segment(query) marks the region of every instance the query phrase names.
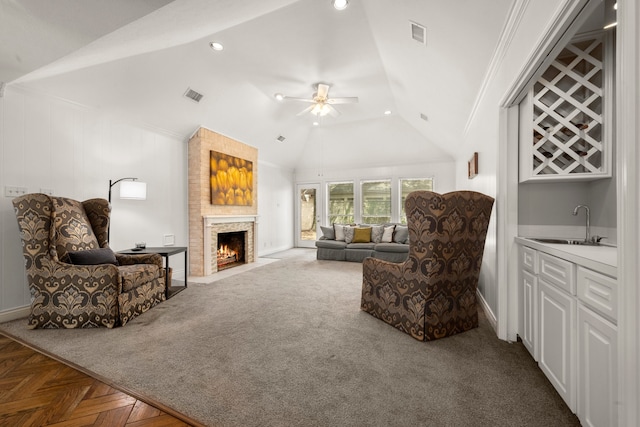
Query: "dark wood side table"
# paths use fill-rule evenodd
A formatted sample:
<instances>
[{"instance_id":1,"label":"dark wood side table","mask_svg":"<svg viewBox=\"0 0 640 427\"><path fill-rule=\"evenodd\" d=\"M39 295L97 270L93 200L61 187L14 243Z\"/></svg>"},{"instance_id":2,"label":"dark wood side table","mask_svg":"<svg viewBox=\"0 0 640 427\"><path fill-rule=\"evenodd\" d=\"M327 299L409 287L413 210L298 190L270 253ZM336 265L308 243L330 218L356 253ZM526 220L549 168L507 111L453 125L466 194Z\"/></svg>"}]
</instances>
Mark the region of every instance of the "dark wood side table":
<instances>
[{"instance_id":1,"label":"dark wood side table","mask_svg":"<svg viewBox=\"0 0 640 427\"><path fill-rule=\"evenodd\" d=\"M184 253L185 275L184 286L169 286L169 282L166 285L165 295L167 299L183 290L187 287L188 263L187 247L182 247L168 246L166 247L149 247L142 249L130 249L119 251L117 253L130 255L143 254L158 254L164 257L165 261L165 266L166 278L169 279L169 256L177 254Z\"/></svg>"}]
</instances>

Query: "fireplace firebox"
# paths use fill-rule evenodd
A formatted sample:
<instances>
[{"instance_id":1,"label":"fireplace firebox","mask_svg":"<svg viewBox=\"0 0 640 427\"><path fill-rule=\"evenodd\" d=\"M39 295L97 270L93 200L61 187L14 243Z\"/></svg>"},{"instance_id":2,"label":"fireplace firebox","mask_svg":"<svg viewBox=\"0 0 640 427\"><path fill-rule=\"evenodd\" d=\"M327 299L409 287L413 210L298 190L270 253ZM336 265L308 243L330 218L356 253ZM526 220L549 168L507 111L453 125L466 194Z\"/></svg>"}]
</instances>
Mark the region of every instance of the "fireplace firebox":
<instances>
[{"instance_id":1,"label":"fireplace firebox","mask_svg":"<svg viewBox=\"0 0 640 427\"><path fill-rule=\"evenodd\" d=\"M236 232L217 233L217 238L218 242L217 249L217 267L218 271L244 264L246 263L245 251L246 231L238 231Z\"/></svg>"}]
</instances>

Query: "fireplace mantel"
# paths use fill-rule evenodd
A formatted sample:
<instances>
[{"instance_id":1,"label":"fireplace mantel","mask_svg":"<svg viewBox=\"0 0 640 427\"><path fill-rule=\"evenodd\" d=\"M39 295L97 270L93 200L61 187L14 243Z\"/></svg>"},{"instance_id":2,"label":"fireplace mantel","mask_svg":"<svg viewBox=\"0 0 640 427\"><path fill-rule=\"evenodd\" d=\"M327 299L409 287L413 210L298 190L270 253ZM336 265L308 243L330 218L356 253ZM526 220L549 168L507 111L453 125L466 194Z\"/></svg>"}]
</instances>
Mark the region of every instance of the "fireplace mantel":
<instances>
[{"instance_id":1,"label":"fireplace mantel","mask_svg":"<svg viewBox=\"0 0 640 427\"><path fill-rule=\"evenodd\" d=\"M255 253L257 233L256 227L258 222L258 215L209 215L203 216L204 234L204 276L213 275L217 270L216 254L217 246L217 233L221 232L240 231L247 231L246 258L246 262L250 263L255 261Z\"/></svg>"},{"instance_id":2,"label":"fireplace mantel","mask_svg":"<svg viewBox=\"0 0 640 427\"><path fill-rule=\"evenodd\" d=\"M226 223L247 222L257 222L258 216L256 215L208 215L203 217L204 223L205 228L210 227L214 224Z\"/></svg>"}]
</instances>

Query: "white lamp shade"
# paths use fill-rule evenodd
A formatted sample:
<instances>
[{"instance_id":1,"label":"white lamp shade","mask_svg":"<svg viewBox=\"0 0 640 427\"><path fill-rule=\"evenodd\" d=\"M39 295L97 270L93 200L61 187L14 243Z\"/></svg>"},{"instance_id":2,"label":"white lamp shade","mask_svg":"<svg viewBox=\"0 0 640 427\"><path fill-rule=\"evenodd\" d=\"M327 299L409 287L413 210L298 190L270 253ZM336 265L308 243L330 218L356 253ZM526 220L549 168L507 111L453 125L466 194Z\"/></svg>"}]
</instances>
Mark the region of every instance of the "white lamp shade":
<instances>
[{"instance_id":1,"label":"white lamp shade","mask_svg":"<svg viewBox=\"0 0 640 427\"><path fill-rule=\"evenodd\" d=\"M146 200L146 183L137 181L121 181L120 184L120 199Z\"/></svg>"}]
</instances>

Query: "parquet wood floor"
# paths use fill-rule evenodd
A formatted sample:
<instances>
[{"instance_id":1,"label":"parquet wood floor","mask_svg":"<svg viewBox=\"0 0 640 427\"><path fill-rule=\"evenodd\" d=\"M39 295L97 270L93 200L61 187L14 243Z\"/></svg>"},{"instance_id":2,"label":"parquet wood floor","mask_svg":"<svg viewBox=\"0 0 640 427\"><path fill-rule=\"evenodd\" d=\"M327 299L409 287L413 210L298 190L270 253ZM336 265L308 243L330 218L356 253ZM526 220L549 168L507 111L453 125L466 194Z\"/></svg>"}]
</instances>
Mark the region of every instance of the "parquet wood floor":
<instances>
[{"instance_id":1,"label":"parquet wood floor","mask_svg":"<svg viewBox=\"0 0 640 427\"><path fill-rule=\"evenodd\" d=\"M152 426L156 427L195 426L200 425L177 413L172 415L162 410L75 369L36 351L0 333L0 426L34 426L43 427L98 426L116 427L120 426L135 427Z\"/></svg>"}]
</instances>

